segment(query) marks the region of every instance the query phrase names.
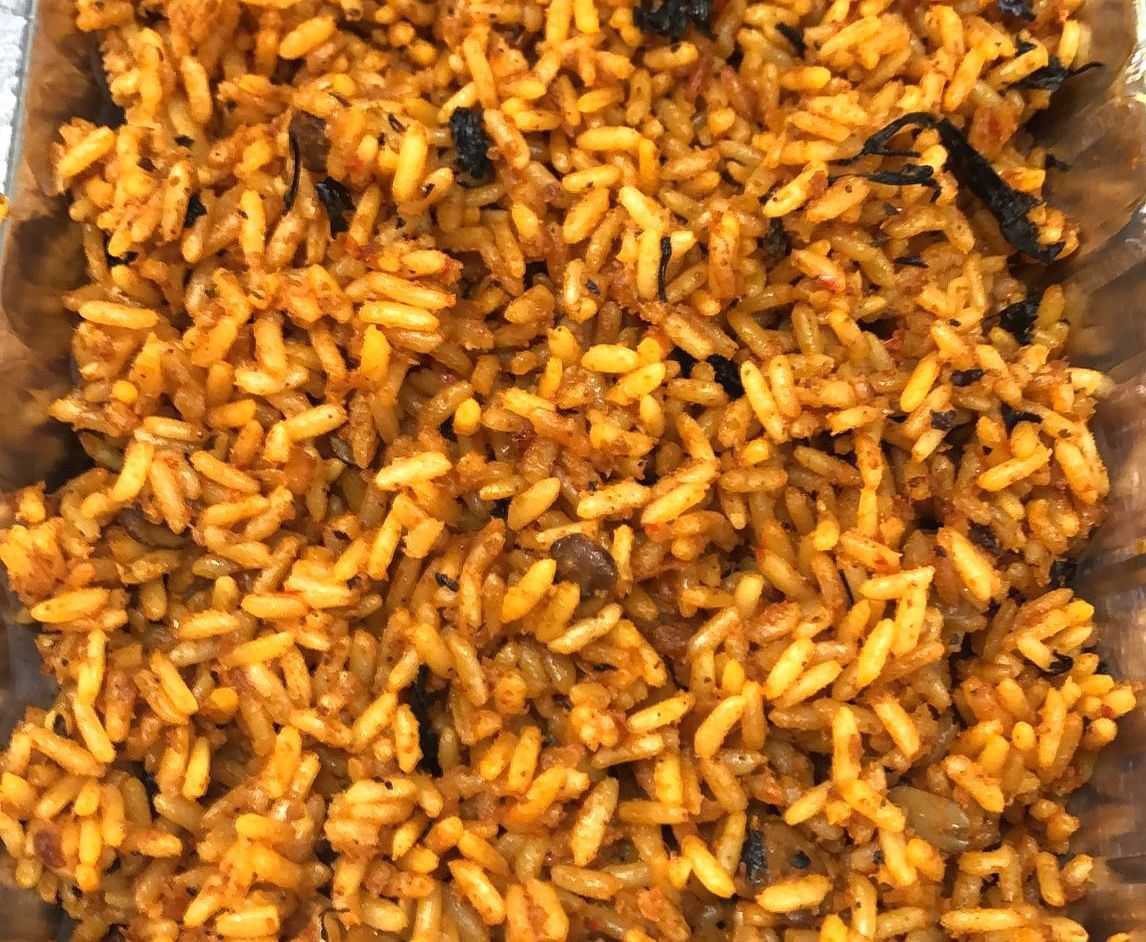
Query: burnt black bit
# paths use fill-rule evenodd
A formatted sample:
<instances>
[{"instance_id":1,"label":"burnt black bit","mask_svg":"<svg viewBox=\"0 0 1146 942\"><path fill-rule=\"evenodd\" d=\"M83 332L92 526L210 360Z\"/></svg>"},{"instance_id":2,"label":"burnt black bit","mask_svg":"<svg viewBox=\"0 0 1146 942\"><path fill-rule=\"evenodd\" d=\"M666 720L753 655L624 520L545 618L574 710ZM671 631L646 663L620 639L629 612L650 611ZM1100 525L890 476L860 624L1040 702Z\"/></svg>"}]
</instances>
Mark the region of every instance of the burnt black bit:
<instances>
[{"instance_id":1,"label":"burnt black bit","mask_svg":"<svg viewBox=\"0 0 1146 942\"><path fill-rule=\"evenodd\" d=\"M1039 204L1039 199L1012 187L1003 180L991 163L974 148L957 128L946 119L941 119L937 125L941 141L948 152L947 166L961 186L969 190L986 206L998 223L1002 234L1015 249L1044 264L1052 262L1061 253L1064 243L1060 242L1049 245L1040 244L1038 230L1028 217L1029 212Z\"/></svg>"},{"instance_id":2,"label":"burnt black bit","mask_svg":"<svg viewBox=\"0 0 1146 942\"><path fill-rule=\"evenodd\" d=\"M932 412L930 419L930 424L933 429L944 431L948 431L954 427L957 416L956 410L949 410L945 411Z\"/></svg>"},{"instance_id":3,"label":"burnt black bit","mask_svg":"<svg viewBox=\"0 0 1146 942\"><path fill-rule=\"evenodd\" d=\"M582 534L572 534L556 540L551 547L551 556L556 562L557 580L573 582L579 585L583 597L598 591L606 591L613 588L618 578L618 570L610 553L594 540Z\"/></svg>"},{"instance_id":4,"label":"burnt black bit","mask_svg":"<svg viewBox=\"0 0 1146 942\"><path fill-rule=\"evenodd\" d=\"M325 175L330 148L330 143L326 133L326 122L321 118L304 111L296 111L292 117L289 128L289 137L297 148L297 157L308 171Z\"/></svg>"},{"instance_id":5,"label":"burnt black bit","mask_svg":"<svg viewBox=\"0 0 1146 942\"><path fill-rule=\"evenodd\" d=\"M798 27L783 23L776 23L776 30L790 43L797 56L801 58L805 57L807 46L802 32Z\"/></svg>"},{"instance_id":6,"label":"burnt black bit","mask_svg":"<svg viewBox=\"0 0 1146 942\"><path fill-rule=\"evenodd\" d=\"M872 134L866 139L859 152L850 158L840 159L835 162L843 165L850 164L869 156L919 157L918 153L912 149L898 149L890 146L890 142L904 129L917 126L924 127L934 127L934 119L930 115L920 112L912 112L904 115Z\"/></svg>"},{"instance_id":7,"label":"burnt black bit","mask_svg":"<svg viewBox=\"0 0 1146 942\"><path fill-rule=\"evenodd\" d=\"M980 380L984 374L984 370L976 368L954 371L951 375L951 381L954 386L959 387L966 387Z\"/></svg>"},{"instance_id":8,"label":"burnt black bit","mask_svg":"<svg viewBox=\"0 0 1146 942\"><path fill-rule=\"evenodd\" d=\"M690 377L692 369L698 363L697 359L685 350L679 347L675 347L668 356L668 359L677 363L680 367L680 375L686 378Z\"/></svg>"},{"instance_id":9,"label":"burnt black bit","mask_svg":"<svg viewBox=\"0 0 1146 942\"><path fill-rule=\"evenodd\" d=\"M446 439L452 442L456 442L457 438L454 426L453 415L446 418L439 426L439 430Z\"/></svg>"},{"instance_id":10,"label":"burnt black bit","mask_svg":"<svg viewBox=\"0 0 1146 942\"><path fill-rule=\"evenodd\" d=\"M882 865L884 862L884 855L881 848L876 848L873 853L872 858L874 863L878 866Z\"/></svg>"},{"instance_id":11,"label":"burnt black bit","mask_svg":"<svg viewBox=\"0 0 1146 942\"><path fill-rule=\"evenodd\" d=\"M488 155L490 141L484 127L481 108L458 108L450 116L449 125L457 156L457 165L474 180L484 179L491 171L492 165Z\"/></svg>"},{"instance_id":12,"label":"burnt black bit","mask_svg":"<svg viewBox=\"0 0 1146 942\"><path fill-rule=\"evenodd\" d=\"M1051 675L1061 675L1069 672L1074 666L1074 658L1063 654L1056 654L1047 670Z\"/></svg>"},{"instance_id":13,"label":"burnt black bit","mask_svg":"<svg viewBox=\"0 0 1146 942\"><path fill-rule=\"evenodd\" d=\"M1049 571L1048 582L1050 588L1063 588L1069 586L1074 580L1077 573L1078 565L1077 560L1065 558L1056 560L1052 564Z\"/></svg>"},{"instance_id":14,"label":"burnt black bit","mask_svg":"<svg viewBox=\"0 0 1146 942\"><path fill-rule=\"evenodd\" d=\"M705 33L709 33L712 10L711 0L663 0L656 8L643 3L633 10L633 23L643 32L656 34L676 41L682 39L691 24Z\"/></svg>"},{"instance_id":15,"label":"burnt black bit","mask_svg":"<svg viewBox=\"0 0 1146 942\"><path fill-rule=\"evenodd\" d=\"M1006 16L1014 17L1025 20L1034 20L1034 12L1030 0L997 0L997 5L1001 13Z\"/></svg>"},{"instance_id":16,"label":"burnt black bit","mask_svg":"<svg viewBox=\"0 0 1146 942\"><path fill-rule=\"evenodd\" d=\"M1015 83L1010 87L1031 90L1041 90L1055 93L1068 79L1102 67L1102 63L1096 62L1087 63L1075 69L1068 68L1054 55L1049 57L1048 65L1034 71Z\"/></svg>"},{"instance_id":17,"label":"burnt black bit","mask_svg":"<svg viewBox=\"0 0 1146 942\"><path fill-rule=\"evenodd\" d=\"M1041 422L1041 418L1035 413L1024 410L1017 410L1005 403L1002 403L1001 408L1002 419L1009 435L1020 422L1031 422L1037 424Z\"/></svg>"},{"instance_id":18,"label":"burnt black bit","mask_svg":"<svg viewBox=\"0 0 1146 942\"><path fill-rule=\"evenodd\" d=\"M718 354L713 354L707 358L706 362L712 367L714 374L714 379L731 399L736 400L744 396L744 389L737 364L731 360Z\"/></svg>"},{"instance_id":19,"label":"burnt black bit","mask_svg":"<svg viewBox=\"0 0 1146 942\"><path fill-rule=\"evenodd\" d=\"M948 120L923 112L912 112L901 116L870 136L855 156L836 163L847 164L867 156L918 156L913 150L894 149L890 144L896 135L909 128L936 129L948 154L946 167L964 189L968 190L980 200L995 218L1003 235L1015 249L1043 263L1051 263L1060 253L1064 244L1040 245L1038 238L1038 230L1028 217L1029 212L1039 204L1039 199L1015 189L1005 182L990 162L973 147L962 132Z\"/></svg>"},{"instance_id":20,"label":"burnt black bit","mask_svg":"<svg viewBox=\"0 0 1146 942\"><path fill-rule=\"evenodd\" d=\"M198 219L207 214L207 209L199 195L194 192L189 199L184 220L184 228L190 228Z\"/></svg>"},{"instance_id":21,"label":"burnt black bit","mask_svg":"<svg viewBox=\"0 0 1146 942\"><path fill-rule=\"evenodd\" d=\"M1045 153L1044 163L1045 169L1050 170L1068 171L1072 169L1072 165L1056 156L1050 152Z\"/></svg>"},{"instance_id":22,"label":"burnt black bit","mask_svg":"<svg viewBox=\"0 0 1146 942\"><path fill-rule=\"evenodd\" d=\"M755 887L761 886L767 877L767 861L762 831L750 826L747 831L741 851L741 862L745 868L745 874L749 884Z\"/></svg>"},{"instance_id":23,"label":"burnt black bit","mask_svg":"<svg viewBox=\"0 0 1146 942\"><path fill-rule=\"evenodd\" d=\"M194 139L186 135L176 135L174 138L174 143L178 146L186 148L190 148L194 143Z\"/></svg>"},{"instance_id":24,"label":"burnt black bit","mask_svg":"<svg viewBox=\"0 0 1146 942\"><path fill-rule=\"evenodd\" d=\"M419 670L414 682L407 691L407 702L418 723L419 733L419 743L422 754L417 767L422 771L433 776L441 776L443 772L438 756L439 737L433 726L430 713L435 697L428 689L430 674L428 667L422 666Z\"/></svg>"},{"instance_id":25,"label":"burnt black bit","mask_svg":"<svg viewBox=\"0 0 1146 942\"><path fill-rule=\"evenodd\" d=\"M893 261L897 264L909 267L921 268L925 269L928 267L926 262L918 255L897 256Z\"/></svg>"},{"instance_id":26,"label":"burnt black bit","mask_svg":"<svg viewBox=\"0 0 1146 942\"><path fill-rule=\"evenodd\" d=\"M459 583L455 580L441 572L436 572L434 576L435 581L439 587L448 589L455 592L459 590Z\"/></svg>"},{"instance_id":27,"label":"burnt black bit","mask_svg":"<svg viewBox=\"0 0 1146 942\"><path fill-rule=\"evenodd\" d=\"M502 499L490 502L489 511L491 517L495 517L503 520L507 517L510 500L507 497Z\"/></svg>"},{"instance_id":28,"label":"burnt black bit","mask_svg":"<svg viewBox=\"0 0 1146 942\"><path fill-rule=\"evenodd\" d=\"M330 177L327 177L315 184L316 193L323 205L328 217L331 235L335 236L348 230L349 224L346 216L354 211L353 200L349 190L340 182Z\"/></svg>"},{"instance_id":29,"label":"burnt black bit","mask_svg":"<svg viewBox=\"0 0 1146 942\"><path fill-rule=\"evenodd\" d=\"M1042 292L1036 292L1029 295L1021 301L1008 305L999 312L999 325L1014 336L1019 343L1028 343L1032 335L1042 297Z\"/></svg>"},{"instance_id":30,"label":"burnt black bit","mask_svg":"<svg viewBox=\"0 0 1146 942\"><path fill-rule=\"evenodd\" d=\"M939 183L934 178L934 169L928 165L908 163L898 170L882 170L858 175L874 183L897 186L923 185L934 189L939 189Z\"/></svg>"},{"instance_id":31,"label":"burnt black bit","mask_svg":"<svg viewBox=\"0 0 1146 942\"><path fill-rule=\"evenodd\" d=\"M406 130L406 126L394 114L389 114L387 118L390 126L396 133L404 133Z\"/></svg>"},{"instance_id":32,"label":"burnt black bit","mask_svg":"<svg viewBox=\"0 0 1146 942\"><path fill-rule=\"evenodd\" d=\"M994 531L990 526L971 522L968 532L969 539L976 545L994 555L1002 553L1002 548Z\"/></svg>"},{"instance_id":33,"label":"burnt black bit","mask_svg":"<svg viewBox=\"0 0 1146 942\"><path fill-rule=\"evenodd\" d=\"M301 178L301 161L298 142L294 135L290 135L288 139L291 158L291 175L287 191L284 198L284 209L287 213L292 209L298 194Z\"/></svg>"},{"instance_id":34,"label":"burnt black bit","mask_svg":"<svg viewBox=\"0 0 1146 942\"><path fill-rule=\"evenodd\" d=\"M800 870L806 870L811 864L811 858L802 850L797 850L793 855L791 859L791 864L793 868Z\"/></svg>"},{"instance_id":35,"label":"burnt black bit","mask_svg":"<svg viewBox=\"0 0 1146 942\"><path fill-rule=\"evenodd\" d=\"M663 236L660 241L660 255L657 276L657 287L658 301L667 302L667 284L668 268L672 258L672 245L670 236Z\"/></svg>"},{"instance_id":36,"label":"burnt black bit","mask_svg":"<svg viewBox=\"0 0 1146 942\"><path fill-rule=\"evenodd\" d=\"M596 282L592 279L587 279L586 283L586 287L590 294L596 296L600 296L601 293L600 288Z\"/></svg>"},{"instance_id":37,"label":"burnt black bit","mask_svg":"<svg viewBox=\"0 0 1146 942\"><path fill-rule=\"evenodd\" d=\"M765 261L774 264L787 257L791 251L791 240L780 219L774 217L770 221L761 246Z\"/></svg>"}]
</instances>

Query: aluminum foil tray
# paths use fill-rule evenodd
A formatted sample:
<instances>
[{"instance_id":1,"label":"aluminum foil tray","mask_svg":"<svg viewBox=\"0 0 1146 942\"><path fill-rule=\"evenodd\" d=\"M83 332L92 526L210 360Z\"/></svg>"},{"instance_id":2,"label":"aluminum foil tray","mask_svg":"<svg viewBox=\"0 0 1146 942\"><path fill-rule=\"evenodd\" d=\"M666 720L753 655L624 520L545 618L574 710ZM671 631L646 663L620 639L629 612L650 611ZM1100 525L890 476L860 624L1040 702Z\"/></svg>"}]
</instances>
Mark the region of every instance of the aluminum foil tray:
<instances>
[{"instance_id":1,"label":"aluminum foil tray","mask_svg":"<svg viewBox=\"0 0 1146 942\"><path fill-rule=\"evenodd\" d=\"M1074 361L1109 372L1117 386L1097 413L1097 435L1113 481L1108 516L1083 557L1074 587L1095 605L1103 634L1099 649L1117 676L1146 683L1146 0L1088 0L1083 15L1093 29L1091 57L1105 66L1073 81L1056 96L1053 114L1042 115L1030 130L1073 170L1053 176L1047 199L1081 223L1082 251L1049 274L1067 285ZM0 239L0 491L44 479L60 483L74 464L77 447L69 432L46 417L48 404L69 385L67 344L71 326L59 296L83 280L83 263L78 229L69 224L64 201L53 193L47 152L59 124L75 114L98 121L108 115L93 37L75 31L70 0L0 0L0 171L13 207ZM1099 859L1093 891L1075 913L1097 941L1116 931L1131 931L1135 940L1146 940L1146 697L1124 722L1117 741L1104 753L1091 785L1076 796L1073 810L1084 820L1073 847ZM0 641L0 737L6 738L28 703L47 703L51 694L27 629L10 627ZM66 918L30 893L0 888L0 942L53 942L69 937Z\"/></svg>"}]
</instances>

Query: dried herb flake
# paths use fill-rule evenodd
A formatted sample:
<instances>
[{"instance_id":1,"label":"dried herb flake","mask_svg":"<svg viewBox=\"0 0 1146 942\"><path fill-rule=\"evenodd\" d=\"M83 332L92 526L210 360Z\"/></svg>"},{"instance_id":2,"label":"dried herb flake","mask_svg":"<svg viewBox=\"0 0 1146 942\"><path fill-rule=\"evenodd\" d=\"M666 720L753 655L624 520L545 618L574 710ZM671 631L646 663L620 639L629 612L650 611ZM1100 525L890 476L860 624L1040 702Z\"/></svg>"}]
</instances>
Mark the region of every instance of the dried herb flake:
<instances>
[{"instance_id":1,"label":"dried herb flake","mask_svg":"<svg viewBox=\"0 0 1146 942\"><path fill-rule=\"evenodd\" d=\"M954 386L959 387L966 387L980 380L984 374L984 369L973 368L971 369L954 371L951 375L951 381Z\"/></svg>"},{"instance_id":2,"label":"dried herb flake","mask_svg":"<svg viewBox=\"0 0 1146 942\"><path fill-rule=\"evenodd\" d=\"M434 776L441 776L443 772L438 756L439 737L433 726L430 711L435 698L428 690L429 672L428 667L422 666L419 670L415 680L408 690L408 704L418 723L419 735L419 744L422 755L417 767L422 771Z\"/></svg>"},{"instance_id":3,"label":"dried herb flake","mask_svg":"<svg viewBox=\"0 0 1146 942\"><path fill-rule=\"evenodd\" d=\"M919 255L898 256L893 260L897 264L909 267L924 268L928 267L926 262Z\"/></svg>"},{"instance_id":4,"label":"dried herb flake","mask_svg":"<svg viewBox=\"0 0 1146 942\"><path fill-rule=\"evenodd\" d=\"M488 155L490 141L484 128L482 113L480 108L458 108L450 116L449 125L457 155L457 163L463 171L476 180L484 179L491 171L491 162Z\"/></svg>"},{"instance_id":5,"label":"dried herb flake","mask_svg":"<svg viewBox=\"0 0 1146 942\"><path fill-rule=\"evenodd\" d=\"M791 250L791 240L780 219L773 216L769 223L768 229L763 238L762 249L765 260L770 263L776 263L787 257Z\"/></svg>"},{"instance_id":6,"label":"dried herb flake","mask_svg":"<svg viewBox=\"0 0 1146 942\"><path fill-rule=\"evenodd\" d=\"M328 217L331 235L335 236L348 230L349 226L346 216L353 212L353 201L350 192L345 185L330 177L327 177L315 184L316 193L323 205Z\"/></svg>"},{"instance_id":7,"label":"dried herb flake","mask_svg":"<svg viewBox=\"0 0 1146 942\"><path fill-rule=\"evenodd\" d=\"M703 32L708 33L712 12L712 0L664 0L654 8L643 3L633 10L633 23L643 32L657 34L678 41L684 36L690 25L694 25Z\"/></svg>"},{"instance_id":8,"label":"dried herb flake","mask_svg":"<svg viewBox=\"0 0 1146 942\"><path fill-rule=\"evenodd\" d=\"M459 583L455 580L441 572L437 572L434 576L436 584L440 587L445 588L455 592L459 590Z\"/></svg>"},{"instance_id":9,"label":"dried herb flake","mask_svg":"<svg viewBox=\"0 0 1146 942\"><path fill-rule=\"evenodd\" d=\"M767 875L767 864L762 832L755 828L750 827L747 831L744 843L741 850L741 861L745 867L745 871L748 882L754 886L760 886L763 882Z\"/></svg>"},{"instance_id":10,"label":"dried herb flake","mask_svg":"<svg viewBox=\"0 0 1146 942\"><path fill-rule=\"evenodd\" d=\"M1021 301L1008 305L999 312L999 325L1014 336L1021 343L1028 343L1031 338L1042 296L1041 291L1029 295Z\"/></svg>"},{"instance_id":11,"label":"dried herb flake","mask_svg":"<svg viewBox=\"0 0 1146 942\"><path fill-rule=\"evenodd\" d=\"M735 400L744 396L744 389L737 364L731 360L718 354L713 354L707 358L706 362L712 367L715 381L719 384L730 398Z\"/></svg>"},{"instance_id":12,"label":"dried herb flake","mask_svg":"<svg viewBox=\"0 0 1146 942\"><path fill-rule=\"evenodd\" d=\"M1024 422L1041 423L1041 418L1035 413L1023 410L1016 410L1004 402L1001 406L1001 412L1006 431L1010 434L1019 423Z\"/></svg>"},{"instance_id":13,"label":"dried herb flake","mask_svg":"<svg viewBox=\"0 0 1146 942\"><path fill-rule=\"evenodd\" d=\"M185 215L184 224L184 228L190 228L198 219L207 214L207 209L200 197L197 193L193 193L189 199Z\"/></svg>"},{"instance_id":14,"label":"dried herb flake","mask_svg":"<svg viewBox=\"0 0 1146 942\"><path fill-rule=\"evenodd\" d=\"M667 302L667 280L668 268L672 258L672 245L670 236L663 236L660 241L660 256L657 277L657 285L658 299L662 302Z\"/></svg>"}]
</instances>

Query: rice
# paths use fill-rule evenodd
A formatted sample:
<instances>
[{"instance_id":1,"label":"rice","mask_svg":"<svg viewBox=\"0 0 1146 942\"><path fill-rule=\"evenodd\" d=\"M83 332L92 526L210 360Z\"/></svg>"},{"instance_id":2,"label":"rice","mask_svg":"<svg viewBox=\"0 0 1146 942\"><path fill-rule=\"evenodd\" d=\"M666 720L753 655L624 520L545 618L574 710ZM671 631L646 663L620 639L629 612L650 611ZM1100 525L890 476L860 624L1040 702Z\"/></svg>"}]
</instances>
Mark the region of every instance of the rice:
<instances>
[{"instance_id":1,"label":"rice","mask_svg":"<svg viewBox=\"0 0 1146 942\"><path fill-rule=\"evenodd\" d=\"M1091 35L1067 0L1038 0L1030 20L940 4L772 6L739 2L416 4L370 0L138 4L76 0L79 28L99 34L108 89L126 117L116 128L69 121L50 158L84 242L89 281L62 299L74 314L75 389L52 406L93 464L54 492L32 486L0 502L0 561L59 693L50 709L29 708L1 757L0 826L5 878L68 910L76 939L374 942L729 939L733 942L1086 938L1063 910L1084 895L1096 861L1069 849L1079 824L1066 805L1137 700L1095 655L1094 608L1066 587L1069 563L1100 519L1109 481L1088 423L1109 382L1064 360L1070 307L1060 285L1029 291L1008 267L1013 257L1066 258L1079 246L1075 225L1040 197L1048 156L1017 133L1050 99L1037 70L1086 63ZM990 202L1003 189L1022 218Z\"/></svg>"}]
</instances>

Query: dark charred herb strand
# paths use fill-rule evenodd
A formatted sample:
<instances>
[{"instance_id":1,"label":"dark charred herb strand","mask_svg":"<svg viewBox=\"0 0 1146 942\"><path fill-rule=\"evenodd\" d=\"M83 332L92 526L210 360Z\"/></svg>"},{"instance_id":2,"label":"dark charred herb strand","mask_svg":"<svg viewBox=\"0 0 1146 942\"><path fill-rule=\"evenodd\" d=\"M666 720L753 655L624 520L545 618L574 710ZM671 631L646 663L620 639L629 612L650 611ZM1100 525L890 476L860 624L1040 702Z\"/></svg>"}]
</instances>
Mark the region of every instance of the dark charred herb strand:
<instances>
[{"instance_id":1,"label":"dark charred herb strand","mask_svg":"<svg viewBox=\"0 0 1146 942\"><path fill-rule=\"evenodd\" d=\"M881 170L857 175L875 183L887 185L900 186L920 185L935 188L939 187L938 181L934 180L934 169L927 165L920 165L908 163L898 170Z\"/></svg>"},{"instance_id":2,"label":"dark charred herb strand","mask_svg":"<svg viewBox=\"0 0 1146 942\"><path fill-rule=\"evenodd\" d=\"M959 387L966 387L980 380L984 374L984 370L977 368L970 368L972 369L954 371L951 375L951 381L954 386Z\"/></svg>"},{"instance_id":3,"label":"dark charred herb strand","mask_svg":"<svg viewBox=\"0 0 1146 942\"><path fill-rule=\"evenodd\" d=\"M184 228L190 228L198 219L207 214L207 209L200 197L197 193L193 193L188 202L184 220Z\"/></svg>"},{"instance_id":4,"label":"dark charred herb strand","mask_svg":"<svg viewBox=\"0 0 1146 942\"><path fill-rule=\"evenodd\" d=\"M349 223L345 217L353 211L353 200L349 190L340 182L330 177L327 177L315 184L316 194L322 203L327 214L329 222L331 235L335 236L349 229Z\"/></svg>"},{"instance_id":5,"label":"dark charred herb strand","mask_svg":"<svg viewBox=\"0 0 1146 942\"><path fill-rule=\"evenodd\" d=\"M301 174L301 165L300 150L296 136L292 133L288 133L288 143L291 160L291 175L287 191L284 198L284 212L290 212L296 200L300 184Z\"/></svg>"},{"instance_id":6,"label":"dark charred herb strand","mask_svg":"<svg viewBox=\"0 0 1146 942\"><path fill-rule=\"evenodd\" d=\"M797 27L784 23L776 23L776 29L791 45L799 58L803 58L806 53L806 43L804 39L802 31Z\"/></svg>"},{"instance_id":7,"label":"dark charred herb strand","mask_svg":"<svg viewBox=\"0 0 1146 942\"><path fill-rule=\"evenodd\" d=\"M662 302L667 302L667 282L668 268L672 258L672 245L670 236L663 236L660 241L660 256L657 277L657 285L658 299Z\"/></svg>"},{"instance_id":8,"label":"dark charred herb strand","mask_svg":"<svg viewBox=\"0 0 1146 942\"><path fill-rule=\"evenodd\" d=\"M707 34L710 30L710 22L712 14L711 0L664 0L654 8L643 3L633 10L633 22L642 32L657 34L676 41L682 39L691 24Z\"/></svg>"},{"instance_id":9,"label":"dark charred herb strand","mask_svg":"<svg viewBox=\"0 0 1146 942\"><path fill-rule=\"evenodd\" d=\"M1055 675L1061 675L1067 673L1073 669L1075 663L1073 658L1067 655L1061 654L1056 654L1048 669L1048 673Z\"/></svg>"},{"instance_id":10,"label":"dark charred herb strand","mask_svg":"<svg viewBox=\"0 0 1146 942\"><path fill-rule=\"evenodd\" d=\"M430 673L427 667L421 666L414 682L408 689L408 704L418 723L419 737L419 744L422 755L417 767L422 771L433 776L441 776L443 772L438 756L439 737L433 726L430 712L435 697L427 690Z\"/></svg>"},{"instance_id":11,"label":"dark charred herb strand","mask_svg":"<svg viewBox=\"0 0 1146 942\"><path fill-rule=\"evenodd\" d=\"M388 123L393 130L398 133L402 133L406 131L406 127L394 114L388 114Z\"/></svg>"},{"instance_id":12,"label":"dark charred herb strand","mask_svg":"<svg viewBox=\"0 0 1146 942\"><path fill-rule=\"evenodd\" d=\"M735 400L744 396L744 388L741 381L739 369L735 362L718 354L714 354L708 357L706 361L713 369L715 381L719 384L730 398Z\"/></svg>"},{"instance_id":13,"label":"dark charred herb strand","mask_svg":"<svg viewBox=\"0 0 1146 942\"><path fill-rule=\"evenodd\" d=\"M457 155L457 164L463 171L476 180L484 179L490 172L492 167L488 154L490 141L484 128L482 113L480 108L458 108L451 115L449 121L450 130Z\"/></svg>"},{"instance_id":14,"label":"dark charred herb strand","mask_svg":"<svg viewBox=\"0 0 1146 942\"><path fill-rule=\"evenodd\" d=\"M1034 71L1009 87L1030 90L1042 90L1055 93L1068 79L1102 67L1102 63L1096 62L1087 63L1075 69L1067 68L1056 56L1049 56L1048 65Z\"/></svg>"},{"instance_id":15,"label":"dark charred herb strand","mask_svg":"<svg viewBox=\"0 0 1146 942\"><path fill-rule=\"evenodd\" d=\"M838 162L846 165L866 156L916 156L915 152L898 150L890 147L890 143L897 134L908 128L935 129L948 153L946 166L962 187L968 190L982 202L995 218L1003 235L1013 247L1027 255L1044 263L1052 262L1064 248L1062 243L1046 246L1039 244L1037 230L1027 214L1040 203L1036 198L1013 188L1003 180L991 163L972 146L962 132L945 118L938 118L926 112L913 112L901 116L870 136L855 156Z\"/></svg>"},{"instance_id":16,"label":"dark charred herb strand","mask_svg":"<svg viewBox=\"0 0 1146 942\"><path fill-rule=\"evenodd\" d=\"M909 267L924 268L928 267L926 262L918 255L898 256L893 260L897 264Z\"/></svg>"}]
</instances>

